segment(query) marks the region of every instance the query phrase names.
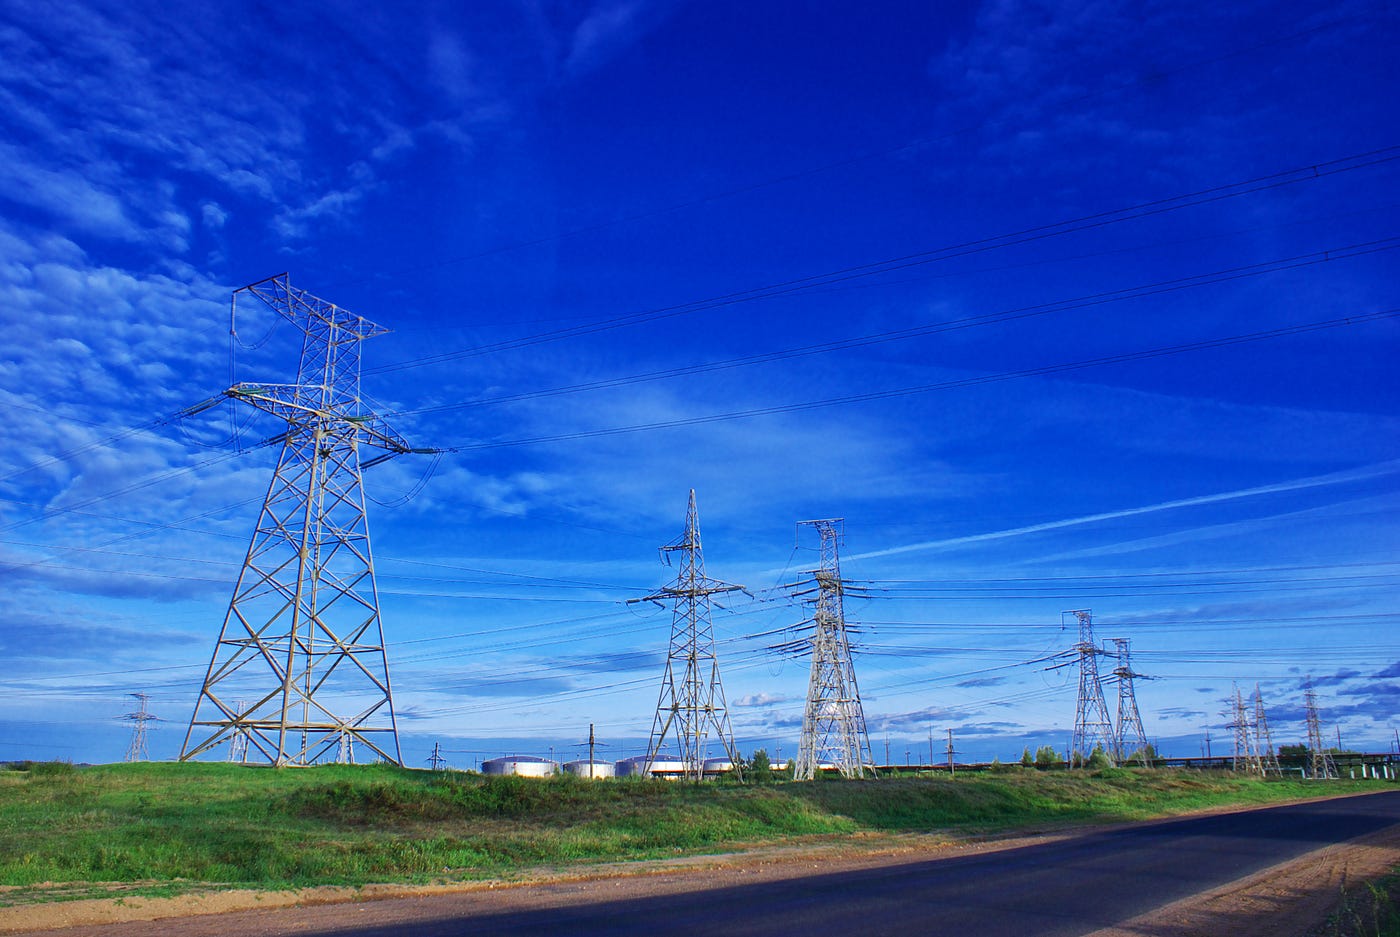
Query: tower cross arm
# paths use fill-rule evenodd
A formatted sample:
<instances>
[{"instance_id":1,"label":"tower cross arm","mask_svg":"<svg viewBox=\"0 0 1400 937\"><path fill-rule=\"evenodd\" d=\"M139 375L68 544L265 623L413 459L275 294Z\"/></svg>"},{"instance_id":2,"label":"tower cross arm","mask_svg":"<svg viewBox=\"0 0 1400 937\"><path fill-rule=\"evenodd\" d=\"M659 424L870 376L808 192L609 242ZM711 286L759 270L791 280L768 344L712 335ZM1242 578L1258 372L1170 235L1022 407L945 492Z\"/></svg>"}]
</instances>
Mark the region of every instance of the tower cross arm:
<instances>
[{"instance_id":1,"label":"tower cross arm","mask_svg":"<svg viewBox=\"0 0 1400 937\"><path fill-rule=\"evenodd\" d=\"M315 296L303 289L292 287L287 272L234 290L233 301L236 310L239 295L251 295L294 324L307 329L335 329L342 337L342 341L359 341L388 333L390 329L350 312L344 308ZM236 332L236 318L231 329Z\"/></svg>"},{"instance_id":2,"label":"tower cross arm","mask_svg":"<svg viewBox=\"0 0 1400 937\"><path fill-rule=\"evenodd\" d=\"M744 586L724 583L719 581L706 579L695 582L662 587L650 595L626 600L626 604L634 604L644 602L653 602L665 599L672 599L679 596L705 596L733 592L748 592Z\"/></svg>"},{"instance_id":3,"label":"tower cross arm","mask_svg":"<svg viewBox=\"0 0 1400 937\"><path fill-rule=\"evenodd\" d=\"M305 423L312 419L342 423L352 426L359 443L397 453L416 452L409 443L375 413L346 414L316 406L307 401L311 396L302 384L260 384L240 383L224 391L225 396L248 404L292 424Z\"/></svg>"}]
</instances>

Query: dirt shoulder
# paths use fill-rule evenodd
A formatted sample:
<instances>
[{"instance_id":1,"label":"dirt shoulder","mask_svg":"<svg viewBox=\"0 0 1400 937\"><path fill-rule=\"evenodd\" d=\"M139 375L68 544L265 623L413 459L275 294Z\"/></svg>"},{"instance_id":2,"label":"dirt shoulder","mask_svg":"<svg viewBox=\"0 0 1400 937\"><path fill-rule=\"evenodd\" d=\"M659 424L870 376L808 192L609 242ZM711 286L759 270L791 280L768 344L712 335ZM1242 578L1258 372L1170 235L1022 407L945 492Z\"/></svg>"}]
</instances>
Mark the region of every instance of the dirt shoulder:
<instances>
[{"instance_id":1,"label":"dirt shoulder","mask_svg":"<svg viewBox=\"0 0 1400 937\"><path fill-rule=\"evenodd\" d=\"M1158 908L1151 913L1093 933L1090 937L1215 937L1223 933L1238 937L1277 937L1282 933L1303 935L1319 931L1342 902L1344 894L1354 894L1400 865L1400 826L1344 844L1321 848L1299 859L1261 871L1214 890ZM1289 922L1287 931L1280 931L1280 920Z\"/></svg>"},{"instance_id":2,"label":"dirt shoulder","mask_svg":"<svg viewBox=\"0 0 1400 937\"><path fill-rule=\"evenodd\" d=\"M829 873L1019 848L1137 824L1089 826L984 838L951 838L942 834L870 834L745 847L728 853L670 859L525 869L512 878L424 885L375 885L360 887L322 887L287 891L207 890L171 897L129 895L77 900L58 900L0 908L0 934L17 934L201 916L253 909L315 908L326 924L364 904L447 895L474 895L502 911L545 905L565 892L573 902L641 897L803 877L817 870ZM1143 917L1095 933L1095 937L1123 937L1150 934L1156 937L1189 937L1227 933L1244 937L1276 935L1281 914L1298 926L1297 934L1322 924L1337 905L1342 891L1381 877L1400 864L1399 826L1365 838L1324 848L1217 889L1161 908ZM73 892L70 885L37 895L58 899ZM1256 807L1217 808L1194 815L1229 813Z\"/></svg>"}]
</instances>

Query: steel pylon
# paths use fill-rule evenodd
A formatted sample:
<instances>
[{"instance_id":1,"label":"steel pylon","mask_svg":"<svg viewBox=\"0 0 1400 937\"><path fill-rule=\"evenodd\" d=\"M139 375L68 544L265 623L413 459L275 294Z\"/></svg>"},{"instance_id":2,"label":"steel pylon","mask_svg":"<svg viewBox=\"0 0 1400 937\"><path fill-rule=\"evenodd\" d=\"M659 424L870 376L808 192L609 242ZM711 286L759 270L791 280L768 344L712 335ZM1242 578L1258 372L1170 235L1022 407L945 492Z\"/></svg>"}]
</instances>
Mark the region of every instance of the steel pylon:
<instances>
[{"instance_id":1,"label":"steel pylon","mask_svg":"<svg viewBox=\"0 0 1400 937\"><path fill-rule=\"evenodd\" d=\"M123 715L121 718L132 723L132 736L124 760L128 762L145 761L150 758L147 743L147 723L160 720L148 711L149 695L143 692L133 692L128 695L138 700L138 710Z\"/></svg>"},{"instance_id":2,"label":"steel pylon","mask_svg":"<svg viewBox=\"0 0 1400 937\"><path fill-rule=\"evenodd\" d=\"M845 534L842 518L801 521L797 527L812 526L820 536L820 562L813 574L816 583L811 643L811 667L794 780L813 780L824 764L830 764L847 778L859 778L872 773L874 763L848 638L843 599L846 588L839 566L839 546Z\"/></svg>"},{"instance_id":3,"label":"steel pylon","mask_svg":"<svg viewBox=\"0 0 1400 937\"><path fill-rule=\"evenodd\" d=\"M1310 757L1310 777L1314 779L1335 779L1339 777L1335 762L1330 753L1326 750L1322 735L1316 696L1310 674L1305 683L1305 716L1308 735L1308 746Z\"/></svg>"},{"instance_id":4,"label":"steel pylon","mask_svg":"<svg viewBox=\"0 0 1400 937\"><path fill-rule=\"evenodd\" d=\"M1092 629L1092 612L1085 609L1061 613L1074 615L1077 621L1079 639L1074 648L1078 655L1079 665L1079 682L1076 707L1076 714L1070 754L1070 766L1087 764L1094 746L1099 745L1109 759L1116 759L1116 737L1103 692L1097 664L1097 657L1104 652L1095 644Z\"/></svg>"},{"instance_id":5,"label":"steel pylon","mask_svg":"<svg viewBox=\"0 0 1400 937\"><path fill-rule=\"evenodd\" d=\"M630 602L670 602L673 610L672 626L666 662L646 755L645 775L649 775L668 738L675 738L688 780L703 781L707 742L712 731L737 773L741 771L741 756L735 744L715 650L711 611L711 596L739 591L744 587L706 577L695 493L690 489L685 531L678 540L660 548L661 557L669 565L674 554L680 564L675 581L650 595Z\"/></svg>"},{"instance_id":6,"label":"steel pylon","mask_svg":"<svg viewBox=\"0 0 1400 937\"><path fill-rule=\"evenodd\" d=\"M1113 671L1118 683L1118 701L1114 753L1115 759L1121 764L1135 753L1139 754L1144 765L1148 764L1147 757L1148 745L1135 695L1135 678L1141 675L1133 671L1130 661L1129 638L1113 638L1117 653L1117 665ZM1135 744L1136 749L1129 749L1129 743Z\"/></svg>"},{"instance_id":7,"label":"steel pylon","mask_svg":"<svg viewBox=\"0 0 1400 937\"><path fill-rule=\"evenodd\" d=\"M1262 774L1264 770L1258 753L1254 745L1253 727L1242 696L1237 684L1233 684L1233 717L1230 727L1234 730L1235 740L1232 770L1238 771L1242 770Z\"/></svg>"},{"instance_id":8,"label":"steel pylon","mask_svg":"<svg viewBox=\"0 0 1400 937\"><path fill-rule=\"evenodd\" d=\"M1271 773L1275 775L1281 775L1282 771L1274 745L1268 723L1260 686L1257 682L1253 698L1254 714L1253 723L1255 748L1259 759L1261 773L1266 776Z\"/></svg>"},{"instance_id":9,"label":"steel pylon","mask_svg":"<svg viewBox=\"0 0 1400 937\"><path fill-rule=\"evenodd\" d=\"M234 291L233 310L242 300L261 302L301 330L303 338L296 384L235 384L223 394L285 421L285 438L182 746L181 761L192 759L226 742L239 748L240 761L252 753L277 766L312 764L324 759L352 760L354 745L362 745L382 761L401 763L362 481L362 468L413 450L372 411L360 392L360 343L388 330L291 285L286 273ZM379 450L372 458L361 459L364 448Z\"/></svg>"}]
</instances>

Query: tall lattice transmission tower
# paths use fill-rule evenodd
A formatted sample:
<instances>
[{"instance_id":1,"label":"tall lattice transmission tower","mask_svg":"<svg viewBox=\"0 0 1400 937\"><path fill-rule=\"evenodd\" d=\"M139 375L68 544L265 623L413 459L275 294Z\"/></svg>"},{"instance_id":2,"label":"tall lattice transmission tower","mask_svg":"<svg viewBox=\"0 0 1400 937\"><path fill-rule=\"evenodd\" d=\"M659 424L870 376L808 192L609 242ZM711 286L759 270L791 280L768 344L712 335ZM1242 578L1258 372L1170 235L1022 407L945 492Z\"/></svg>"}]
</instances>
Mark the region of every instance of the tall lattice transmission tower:
<instances>
[{"instance_id":1,"label":"tall lattice transmission tower","mask_svg":"<svg viewBox=\"0 0 1400 937\"><path fill-rule=\"evenodd\" d=\"M1118 685L1118 701L1115 737L1115 758L1120 764L1136 753L1144 765L1148 765L1148 744L1135 695L1134 679L1142 675L1133 671L1130 660L1129 638L1113 638L1117 654L1117 665L1113 671Z\"/></svg>"},{"instance_id":2,"label":"tall lattice transmission tower","mask_svg":"<svg viewBox=\"0 0 1400 937\"><path fill-rule=\"evenodd\" d=\"M1254 746L1259 759L1261 773L1279 775L1283 774L1279 763L1268 722L1260 687L1257 682L1252 701L1254 712L1253 716Z\"/></svg>"},{"instance_id":3,"label":"tall lattice transmission tower","mask_svg":"<svg viewBox=\"0 0 1400 937\"><path fill-rule=\"evenodd\" d=\"M124 758L126 762L144 761L149 759L147 740L147 724L159 718L148 711L149 695L143 692L133 692L128 695L139 701L137 710L123 714L122 719L132 724L132 735Z\"/></svg>"},{"instance_id":4,"label":"tall lattice transmission tower","mask_svg":"<svg viewBox=\"0 0 1400 937\"><path fill-rule=\"evenodd\" d=\"M1253 729L1249 713L1237 684L1233 684L1233 713L1230 726L1234 731L1234 753L1232 761L1232 770L1253 772L1263 774L1263 767L1253 742Z\"/></svg>"},{"instance_id":5,"label":"tall lattice transmission tower","mask_svg":"<svg viewBox=\"0 0 1400 937\"><path fill-rule=\"evenodd\" d=\"M1308 748L1310 755L1310 777L1317 779L1333 779L1339 777L1335 763L1323 740L1316 696L1310 675L1305 682L1305 717L1308 736Z\"/></svg>"},{"instance_id":6,"label":"tall lattice transmission tower","mask_svg":"<svg viewBox=\"0 0 1400 937\"><path fill-rule=\"evenodd\" d=\"M232 763L246 763L248 756L248 730L239 724L234 728L229 740L228 761ZM234 700L235 713L241 715L246 708L244 700Z\"/></svg>"},{"instance_id":7,"label":"tall lattice transmission tower","mask_svg":"<svg viewBox=\"0 0 1400 937\"><path fill-rule=\"evenodd\" d=\"M223 395L285 421L283 444L181 750L185 761L228 742L277 765L308 765L329 757L350 761L355 743L367 747L379 760L401 763L362 481L362 469L412 449L371 410L360 389L360 343L388 330L298 288L283 273L233 292L234 316L240 300L260 302L300 330L303 339L295 384L234 384ZM365 460L365 448L379 451Z\"/></svg>"},{"instance_id":8,"label":"tall lattice transmission tower","mask_svg":"<svg viewBox=\"0 0 1400 937\"><path fill-rule=\"evenodd\" d=\"M742 761L733 737L716 654L711 617L712 595L743 591L743 587L706 577L694 489L689 494L685 531L677 541L659 548L662 558L669 566L672 555L678 556L679 566L675 582L648 596L628 602L672 602L673 613L670 643L647 752L646 775L650 771L668 737L675 737L688 780L703 781L707 742L712 731L737 772Z\"/></svg>"},{"instance_id":9,"label":"tall lattice transmission tower","mask_svg":"<svg viewBox=\"0 0 1400 937\"><path fill-rule=\"evenodd\" d=\"M811 644L811 667L798 753L794 773L794 780L813 780L823 764L831 764L846 778L859 778L872 771L874 763L850 648L844 611L844 595L848 587L840 572L839 547L844 538L844 523L841 518L800 521L797 526L799 536L804 525L814 528L819 534L819 567L812 572L816 583Z\"/></svg>"},{"instance_id":10,"label":"tall lattice transmission tower","mask_svg":"<svg viewBox=\"0 0 1400 937\"><path fill-rule=\"evenodd\" d=\"M1116 737L1105 699L1099 674L1097 659L1103 652L1094 641L1091 609L1065 611L1062 615L1073 615L1078 624L1078 640L1073 649L1078 656L1079 676L1075 721L1070 753L1070 765L1086 764L1093 750L1098 745L1110 759L1115 759L1117 747Z\"/></svg>"}]
</instances>

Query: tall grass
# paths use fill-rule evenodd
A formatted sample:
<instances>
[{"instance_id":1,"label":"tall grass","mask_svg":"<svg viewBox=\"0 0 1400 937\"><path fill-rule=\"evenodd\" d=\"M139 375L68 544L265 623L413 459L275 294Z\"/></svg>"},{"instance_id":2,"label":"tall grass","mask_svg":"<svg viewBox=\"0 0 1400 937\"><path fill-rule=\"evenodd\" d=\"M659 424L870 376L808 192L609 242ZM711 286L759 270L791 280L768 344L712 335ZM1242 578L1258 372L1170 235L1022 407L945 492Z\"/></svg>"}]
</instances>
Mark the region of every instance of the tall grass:
<instances>
[{"instance_id":1,"label":"tall grass","mask_svg":"<svg viewBox=\"0 0 1400 937\"><path fill-rule=\"evenodd\" d=\"M750 786L630 780L536 779L408 770L385 766L334 766L280 770L221 764L142 763L81 768L40 763L0 772L0 885L79 882L216 883L276 888L308 885L404 882L507 876L525 867L584 861L623 860L719 850L743 843L877 831L975 833L1076 822L1103 822L1159 816L1222 803L1248 803L1374 788L1378 782L1343 782L1321 785L1178 773L1118 771L1044 774L1032 771L936 778Z\"/></svg>"}]
</instances>

